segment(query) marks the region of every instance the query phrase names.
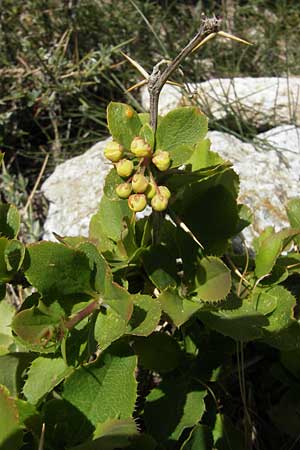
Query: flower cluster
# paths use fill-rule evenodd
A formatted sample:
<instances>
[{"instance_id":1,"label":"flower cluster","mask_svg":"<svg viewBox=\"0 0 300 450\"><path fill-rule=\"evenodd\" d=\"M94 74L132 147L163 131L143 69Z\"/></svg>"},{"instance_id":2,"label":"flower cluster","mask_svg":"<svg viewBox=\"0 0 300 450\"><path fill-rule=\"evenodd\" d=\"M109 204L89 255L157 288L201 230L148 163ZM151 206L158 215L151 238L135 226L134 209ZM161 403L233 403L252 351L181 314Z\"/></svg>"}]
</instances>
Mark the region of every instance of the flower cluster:
<instances>
[{"instance_id":1,"label":"flower cluster","mask_svg":"<svg viewBox=\"0 0 300 450\"><path fill-rule=\"evenodd\" d=\"M158 211L162 211L166 210L171 194L167 187L157 185L152 170L153 166L161 172L168 170L171 163L169 152L160 150L153 152L150 145L141 137L137 136L131 141L130 152L125 151L124 147L116 141L109 142L104 150L105 157L115 164L116 171L120 177L124 178L124 182L116 186L116 192L119 197L123 199L128 199L128 204L130 209L135 212L143 211L148 203L152 206L153 210Z\"/></svg>"}]
</instances>

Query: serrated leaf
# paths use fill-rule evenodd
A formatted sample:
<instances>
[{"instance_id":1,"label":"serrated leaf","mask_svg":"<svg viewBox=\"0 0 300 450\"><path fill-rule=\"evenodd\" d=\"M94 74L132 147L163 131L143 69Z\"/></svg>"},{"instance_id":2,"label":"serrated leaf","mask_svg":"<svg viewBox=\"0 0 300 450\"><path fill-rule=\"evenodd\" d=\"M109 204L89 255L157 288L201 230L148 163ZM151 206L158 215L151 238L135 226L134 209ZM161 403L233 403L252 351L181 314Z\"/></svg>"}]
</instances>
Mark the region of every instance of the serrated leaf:
<instances>
[{"instance_id":1,"label":"serrated leaf","mask_svg":"<svg viewBox=\"0 0 300 450\"><path fill-rule=\"evenodd\" d=\"M25 272L26 278L41 294L60 297L65 295L82 293L93 294L94 290L92 284L92 274L88 257L80 250L66 247L65 245L51 242L41 242L36 244L32 244L27 247L27 268Z\"/></svg>"},{"instance_id":2,"label":"serrated leaf","mask_svg":"<svg viewBox=\"0 0 300 450\"><path fill-rule=\"evenodd\" d=\"M97 423L116 418L125 419L131 417L135 406L137 391L137 385L134 374L136 367L136 356L132 354L130 347L126 344L119 341L113 344L104 352L100 356L96 362L81 367L75 370L71 376L66 381L64 386L63 397L83 414L96 427Z\"/></svg>"},{"instance_id":3,"label":"serrated leaf","mask_svg":"<svg viewBox=\"0 0 300 450\"><path fill-rule=\"evenodd\" d=\"M159 302L155 299L148 295L140 295L136 294L138 295L133 296L133 305L134 307L132 315L126 329L126 333L138 336L148 336L154 331L160 320L161 314L161 310Z\"/></svg>"},{"instance_id":4,"label":"serrated leaf","mask_svg":"<svg viewBox=\"0 0 300 450\"><path fill-rule=\"evenodd\" d=\"M163 117L157 129L156 138L156 149L169 151L172 162L172 167L177 166L182 164L190 158L194 150L193 146L206 136L207 130L207 119L199 109L195 107L184 107L173 110Z\"/></svg>"},{"instance_id":5,"label":"serrated leaf","mask_svg":"<svg viewBox=\"0 0 300 450\"><path fill-rule=\"evenodd\" d=\"M177 367L180 363L182 358L182 354L179 346L176 340L172 337L166 334L159 332L155 332L147 337L139 337L134 339L133 347L139 358L139 362L144 368L160 372L168 372Z\"/></svg>"},{"instance_id":6,"label":"serrated leaf","mask_svg":"<svg viewBox=\"0 0 300 450\"><path fill-rule=\"evenodd\" d=\"M0 235L11 239L15 239L19 231L20 225L20 217L17 209L14 205L6 204L0 204Z\"/></svg>"},{"instance_id":7,"label":"serrated leaf","mask_svg":"<svg viewBox=\"0 0 300 450\"><path fill-rule=\"evenodd\" d=\"M264 328L264 336L263 341L274 347L285 350L298 349L300 348L300 326L298 321L294 317L293 311L296 306L296 299L289 291L282 286L277 285L267 290L268 294L276 299L277 305L276 309L272 313L268 315L268 323Z\"/></svg>"},{"instance_id":8,"label":"serrated leaf","mask_svg":"<svg viewBox=\"0 0 300 450\"><path fill-rule=\"evenodd\" d=\"M73 369L67 367L65 361L61 358L56 358L38 357L33 361L27 374L27 378L23 388L23 392L28 401L34 405L38 404L42 398L59 384Z\"/></svg>"},{"instance_id":9,"label":"serrated leaf","mask_svg":"<svg viewBox=\"0 0 300 450\"><path fill-rule=\"evenodd\" d=\"M101 308L98 315L95 323L95 327L94 331L96 340L100 349L104 350L113 342L121 337L125 333L126 327L126 321L113 309L109 305L105 309Z\"/></svg>"},{"instance_id":10,"label":"serrated leaf","mask_svg":"<svg viewBox=\"0 0 300 450\"><path fill-rule=\"evenodd\" d=\"M161 443L170 439L177 440L184 429L194 426L201 418L205 410L204 396L206 396L206 392L203 387L191 382L186 376L173 376L167 378L147 396L144 411L144 418L147 430L157 441Z\"/></svg>"},{"instance_id":11,"label":"serrated leaf","mask_svg":"<svg viewBox=\"0 0 300 450\"><path fill-rule=\"evenodd\" d=\"M114 140L115 140L124 146L129 151L131 143L135 136L139 136L139 132L142 125L138 115L131 106L122 103L112 102L108 105L107 112L107 118L109 130Z\"/></svg>"},{"instance_id":12,"label":"serrated leaf","mask_svg":"<svg viewBox=\"0 0 300 450\"><path fill-rule=\"evenodd\" d=\"M34 358L34 355L30 353L17 352L0 356L0 384L6 386L10 392L12 396L17 397L21 392L21 388L24 382L23 378L26 367L27 368Z\"/></svg>"},{"instance_id":13,"label":"serrated leaf","mask_svg":"<svg viewBox=\"0 0 300 450\"><path fill-rule=\"evenodd\" d=\"M288 201L286 208L288 219L292 228L299 229L300 229L300 200L299 198L295 198ZM297 246L298 245L300 245L300 237L296 237Z\"/></svg>"},{"instance_id":14,"label":"serrated leaf","mask_svg":"<svg viewBox=\"0 0 300 450\"><path fill-rule=\"evenodd\" d=\"M11 304L5 300L0 301L0 355L7 353L10 346L13 342L13 338L11 328L11 322L15 313L15 310Z\"/></svg>"},{"instance_id":15,"label":"serrated leaf","mask_svg":"<svg viewBox=\"0 0 300 450\"><path fill-rule=\"evenodd\" d=\"M205 425L199 424L194 427L191 432L187 440L183 444L179 450L212 450L213 446L213 441L211 429Z\"/></svg>"},{"instance_id":16,"label":"serrated leaf","mask_svg":"<svg viewBox=\"0 0 300 450\"><path fill-rule=\"evenodd\" d=\"M231 287L231 273L227 266L218 258L214 257L207 257L202 259L197 268L195 282L196 286L195 291L197 299L207 302L212 302L224 299L229 294Z\"/></svg>"},{"instance_id":17,"label":"serrated leaf","mask_svg":"<svg viewBox=\"0 0 300 450\"><path fill-rule=\"evenodd\" d=\"M158 298L159 303L160 302L162 309L171 319L178 328L184 323L196 312L200 309L202 305L198 302L191 299L184 298L179 295L176 289L169 288L161 293Z\"/></svg>"},{"instance_id":18,"label":"serrated leaf","mask_svg":"<svg viewBox=\"0 0 300 450\"><path fill-rule=\"evenodd\" d=\"M268 325L268 319L261 313L254 308L252 298L247 298L242 301L231 294L228 299L215 311L206 312L201 310L198 314L200 319L211 329L215 330L224 335L230 337L235 340L246 342L263 337L264 335L263 327Z\"/></svg>"},{"instance_id":19,"label":"serrated leaf","mask_svg":"<svg viewBox=\"0 0 300 450\"><path fill-rule=\"evenodd\" d=\"M0 385L0 418L1 416L0 425L0 446L1 450L17 450L20 448L23 441L23 434L19 422L19 415L17 407L14 399L10 396L9 392L6 387Z\"/></svg>"},{"instance_id":20,"label":"serrated leaf","mask_svg":"<svg viewBox=\"0 0 300 450\"><path fill-rule=\"evenodd\" d=\"M219 154L210 150L211 142L209 139L204 139L195 145L195 150L190 159L186 161L185 165L193 171L197 171L203 169L205 169L224 164L224 161Z\"/></svg>"}]
</instances>

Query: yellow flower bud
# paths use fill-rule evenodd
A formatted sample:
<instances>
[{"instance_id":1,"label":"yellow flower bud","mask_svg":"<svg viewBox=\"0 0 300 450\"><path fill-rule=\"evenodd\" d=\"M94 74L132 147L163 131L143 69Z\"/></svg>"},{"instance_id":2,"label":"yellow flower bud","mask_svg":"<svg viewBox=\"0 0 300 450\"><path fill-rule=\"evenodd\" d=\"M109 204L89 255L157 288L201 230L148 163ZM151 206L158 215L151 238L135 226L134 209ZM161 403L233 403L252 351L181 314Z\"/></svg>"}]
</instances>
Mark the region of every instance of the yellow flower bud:
<instances>
[{"instance_id":1,"label":"yellow flower bud","mask_svg":"<svg viewBox=\"0 0 300 450\"><path fill-rule=\"evenodd\" d=\"M159 212L166 210L166 209L168 205L168 198L162 195L158 194L157 194L152 198L151 203L152 209Z\"/></svg>"},{"instance_id":2,"label":"yellow flower bud","mask_svg":"<svg viewBox=\"0 0 300 450\"><path fill-rule=\"evenodd\" d=\"M124 177L128 177L132 174L134 167L134 165L132 161L127 159L121 159L116 165L116 169L119 176Z\"/></svg>"},{"instance_id":3,"label":"yellow flower bud","mask_svg":"<svg viewBox=\"0 0 300 450\"><path fill-rule=\"evenodd\" d=\"M148 185L148 186L145 192L147 199L150 200L153 198L156 193L156 189L155 185L150 182Z\"/></svg>"},{"instance_id":4,"label":"yellow flower bud","mask_svg":"<svg viewBox=\"0 0 300 450\"><path fill-rule=\"evenodd\" d=\"M128 198L132 191L132 187L130 183L122 183L116 186L116 192L119 197L123 199L124 199Z\"/></svg>"},{"instance_id":5,"label":"yellow flower bud","mask_svg":"<svg viewBox=\"0 0 300 450\"><path fill-rule=\"evenodd\" d=\"M152 152L150 145L142 138L138 136L137 136L132 141L130 149L133 154L137 157L146 157L151 156Z\"/></svg>"},{"instance_id":6,"label":"yellow flower bud","mask_svg":"<svg viewBox=\"0 0 300 450\"><path fill-rule=\"evenodd\" d=\"M156 151L152 159L153 164L161 171L166 171L170 166L171 162L169 152L160 150Z\"/></svg>"},{"instance_id":7,"label":"yellow flower bud","mask_svg":"<svg viewBox=\"0 0 300 450\"><path fill-rule=\"evenodd\" d=\"M159 194L165 197L169 200L171 196L171 193L169 189L165 186L160 186L158 187L159 193Z\"/></svg>"},{"instance_id":8,"label":"yellow flower bud","mask_svg":"<svg viewBox=\"0 0 300 450\"><path fill-rule=\"evenodd\" d=\"M149 182L147 178L144 175L140 174L135 174L132 179L132 187L134 192L139 193L144 193L146 190L148 186Z\"/></svg>"},{"instance_id":9,"label":"yellow flower bud","mask_svg":"<svg viewBox=\"0 0 300 450\"><path fill-rule=\"evenodd\" d=\"M135 212L139 212L144 210L147 204L146 196L143 194L132 194L128 199L128 205L131 210Z\"/></svg>"},{"instance_id":10,"label":"yellow flower bud","mask_svg":"<svg viewBox=\"0 0 300 450\"><path fill-rule=\"evenodd\" d=\"M104 150L104 154L106 158L113 162L117 162L121 159L123 152L123 146L118 143L119 142L113 141L111 141L107 143L105 148Z\"/></svg>"}]
</instances>

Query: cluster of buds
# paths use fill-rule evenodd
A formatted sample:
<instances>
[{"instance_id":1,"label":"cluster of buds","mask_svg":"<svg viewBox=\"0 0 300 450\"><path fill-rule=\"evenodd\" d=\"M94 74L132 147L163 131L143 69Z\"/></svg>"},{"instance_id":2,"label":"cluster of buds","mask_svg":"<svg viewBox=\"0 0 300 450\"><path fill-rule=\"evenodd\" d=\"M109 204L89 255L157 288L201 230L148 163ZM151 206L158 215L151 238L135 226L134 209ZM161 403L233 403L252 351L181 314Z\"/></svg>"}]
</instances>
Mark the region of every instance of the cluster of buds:
<instances>
[{"instance_id":1,"label":"cluster of buds","mask_svg":"<svg viewBox=\"0 0 300 450\"><path fill-rule=\"evenodd\" d=\"M117 185L116 190L117 195L123 199L128 199L128 204L130 209L135 212L143 211L149 202L155 211L162 211L166 210L171 194L169 190L166 186L159 186L157 185L151 172L151 163L161 172L168 170L171 163L169 152L158 149L154 154L150 146L142 137L138 136L133 139L130 148L130 152L126 152L123 146L115 141L109 142L104 150L105 157L115 164L116 170L119 176L125 179L123 183ZM149 171L149 176L146 175Z\"/></svg>"}]
</instances>

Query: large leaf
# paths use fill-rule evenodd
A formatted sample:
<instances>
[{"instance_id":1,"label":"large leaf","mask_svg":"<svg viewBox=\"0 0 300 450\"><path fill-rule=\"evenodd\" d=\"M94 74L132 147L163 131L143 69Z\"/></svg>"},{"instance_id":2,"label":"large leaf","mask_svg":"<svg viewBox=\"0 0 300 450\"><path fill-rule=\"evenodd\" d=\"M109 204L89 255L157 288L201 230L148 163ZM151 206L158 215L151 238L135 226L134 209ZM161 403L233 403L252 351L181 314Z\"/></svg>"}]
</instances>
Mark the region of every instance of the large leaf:
<instances>
[{"instance_id":1,"label":"large leaf","mask_svg":"<svg viewBox=\"0 0 300 450\"><path fill-rule=\"evenodd\" d=\"M63 397L87 418L95 426L100 422L116 418L125 419L131 417L135 406L137 391L137 384L134 375L137 363L136 356L132 354L130 347L120 341L110 346L95 362L81 367L75 370L65 382Z\"/></svg>"},{"instance_id":2,"label":"large leaf","mask_svg":"<svg viewBox=\"0 0 300 450\"><path fill-rule=\"evenodd\" d=\"M37 357L32 363L28 372L25 384L23 388L23 392L28 401L33 404L37 404L41 399L64 379L72 370L72 368L68 368L62 358L55 358Z\"/></svg>"},{"instance_id":3,"label":"large leaf","mask_svg":"<svg viewBox=\"0 0 300 450\"><path fill-rule=\"evenodd\" d=\"M114 140L118 141L121 144L129 151L131 143L135 136L139 136L139 132L142 125L138 115L133 109L132 107L126 104L114 102L112 102L108 105L107 112L107 118L109 130Z\"/></svg>"},{"instance_id":4,"label":"large leaf","mask_svg":"<svg viewBox=\"0 0 300 450\"><path fill-rule=\"evenodd\" d=\"M10 239L14 239L17 235L19 231L20 225L20 217L17 209L14 205L4 204L0 204L0 236L4 236Z\"/></svg>"},{"instance_id":5,"label":"large leaf","mask_svg":"<svg viewBox=\"0 0 300 450\"><path fill-rule=\"evenodd\" d=\"M178 343L174 338L164 333L156 332L147 337L143 337L135 338L133 345L133 347L139 358L139 364L143 366L144 368L160 372L168 372L179 366L182 359L182 354Z\"/></svg>"},{"instance_id":6,"label":"large leaf","mask_svg":"<svg viewBox=\"0 0 300 450\"><path fill-rule=\"evenodd\" d=\"M199 424L194 427L191 432L187 440L183 444L180 450L212 450L213 446L213 442L212 433L210 429L205 425Z\"/></svg>"},{"instance_id":7,"label":"large leaf","mask_svg":"<svg viewBox=\"0 0 300 450\"><path fill-rule=\"evenodd\" d=\"M169 439L177 440L184 429L194 426L201 418L205 410L204 398L206 393L202 386L192 383L186 375L180 376L177 375L167 378L147 396L144 411L144 418L147 431L159 442L163 442Z\"/></svg>"},{"instance_id":8,"label":"large leaf","mask_svg":"<svg viewBox=\"0 0 300 450\"><path fill-rule=\"evenodd\" d=\"M182 108L178 108L170 112L164 117L162 119L157 129L156 138L156 148L160 150L164 150L169 151L172 162L172 166L175 167L182 164L190 158L194 150L194 145L204 138L207 132L207 118L197 107L184 107Z\"/></svg>"},{"instance_id":9,"label":"large leaf","mask_svg":"<svg viewBox=\"0 0 300 450\"><path fill-rule=\"evenodd\" d=\"M207 302L212 302L224 299L229 294L231 287L231 273L227 266L218 258L214 257L208 257L202 259L198 266L196 274L196 287L195 292L197 295L197 299Z\"/></svg>"},{"instance_id":10,"label":"large leaf","mask_svg":"<svg viewBox=\"0 0 300 450\"><path fill-rule=\"evenodd\" d=\"M14 399L10 396L9 392L6 387L0 385L0 446L1 450L18 450L21 446L23 440L22 437L23 433L19 424L19 415L17 407Z\"/></svg>"},{"instance_id":11,"label":"large leaf","mask_svg":"<svg viewBox=\"0 0 300 450\"><path fill-rule=\"evenodd\" d=\"M65 295L79 293L93 293L92 272L89 260L85 253L77 249L66 247L65 245L51 242L42 242L27 246L28 251L26 264L28 265L25 274L27 279L40 293L48 295L61 297Z\"/></svg>"},{"instance_id":12,"label":"large leaf","mask_svg":"<svg viewBox=\"0 0 300 450\"><path fill-rule=\"evenodd\" d=\"M176 289L169 288L161 293L158 299L161 305L162 309L171 319L177 327L181 326L184 323L197 311L203 306L200 303L191 299L187 299L180 296Z\"/></svg>"}]
</instances>

